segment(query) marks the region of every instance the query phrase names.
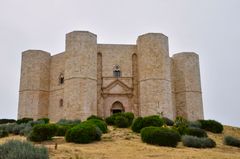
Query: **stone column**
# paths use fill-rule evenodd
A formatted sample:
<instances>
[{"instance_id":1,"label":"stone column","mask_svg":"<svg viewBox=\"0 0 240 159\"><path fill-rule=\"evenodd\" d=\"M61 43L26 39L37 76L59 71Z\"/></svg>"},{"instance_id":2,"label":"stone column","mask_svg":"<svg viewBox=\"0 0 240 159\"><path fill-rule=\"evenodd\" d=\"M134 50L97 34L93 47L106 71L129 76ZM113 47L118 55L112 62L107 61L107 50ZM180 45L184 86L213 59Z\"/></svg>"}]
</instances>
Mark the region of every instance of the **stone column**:
<instances>
[{"instance_id":1,"label":"stone column","mask_svg":"<svg viewBox=\"0 0 240 159\"><path fill-rule=\"evenodd\" d=\"M177 116L182 116L188 119L188 120L192 120L203 119L203 108L202 99L201 84L200 75L199 62L199 58L197 54L196 53L188 52L183 52L185 53L180 53L176 54L172 57L173 61L174 85L175 83L175 94L176 110Z\"/></svg>"},{"instance_id":2,"label":"stone column","mask_svg":"<svg viewBox=\"0 0 240 159\"><path fill-rule=\"evenodd\" d=\"M171 63L169 55L168 44L168 39L165 35L158 33L150 33L139 36L137 42L137 50L139 71L139 89L140 97L139 95L140 109L140 116L144 116L156 114L162 114L162 115L172 119L174 116L174 111L172 103L172 98L171 75Z\"/></svg>"},{"instance_id":3,"label":"stone column","mask_svg":"<svg viewBox=\"0 0 240 159\"><path fill-rule=\"evenodd\" d=\"M65 118L74 119L80 119L84 120L89 116L93 114L97 115L97 36L92 33L84 31L74 31L66 35L66 51L67 57L65 65L65 77L64 96L65 114Z\"/></svg>"},{"instance_id":4,"label":"stone column","mask_svg":"<svg viewBox=\"0 0 240 159\"><path fill-rule=\"evenodd\" d=\"M18 118L28 117L36 119L44 117L48 117L49 95L49 79L50 65L50 61L51 57L49 53L39 50L29 50L22 53L21 76L20 82L19 99L18 114Z\"/></svg>"}]
</instances>

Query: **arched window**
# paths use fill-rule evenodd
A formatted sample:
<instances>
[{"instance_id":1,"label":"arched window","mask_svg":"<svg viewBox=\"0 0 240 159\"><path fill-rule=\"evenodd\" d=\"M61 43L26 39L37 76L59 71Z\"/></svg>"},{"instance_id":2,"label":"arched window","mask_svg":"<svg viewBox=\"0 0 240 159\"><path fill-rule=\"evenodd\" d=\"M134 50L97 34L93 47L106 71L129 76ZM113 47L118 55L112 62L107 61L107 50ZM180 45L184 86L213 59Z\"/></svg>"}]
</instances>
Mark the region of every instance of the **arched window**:
<instances>
[{"instance_id":1,"label":"arched window","mask_svg":"<svg viewBox=\"0 0 240 159\"><path fill-rule=\"evenodd\" d=\"M63 107L63 99L60 99L59 102L59 107Z\"/></svg>"},{"instance_id":2,"label":"arched window","mask_svg":"<svg viewBox=\"0 0 240 159\"><path fill-rule=\"evenodd\" d=\"M121 73L120 66L119 65L115 65L113 69L113 76L117 78L121 77Z\"/></svg>"},{"instance_id":3,"label":"arched window","mask_svg":"<svg viewBox=\"0 0 240 159\"><path fill-rule=\"evenodd\" d=\"M64 76L62 72L59 76L59 84L64 84Z\"/></svg>"}]
</instances>

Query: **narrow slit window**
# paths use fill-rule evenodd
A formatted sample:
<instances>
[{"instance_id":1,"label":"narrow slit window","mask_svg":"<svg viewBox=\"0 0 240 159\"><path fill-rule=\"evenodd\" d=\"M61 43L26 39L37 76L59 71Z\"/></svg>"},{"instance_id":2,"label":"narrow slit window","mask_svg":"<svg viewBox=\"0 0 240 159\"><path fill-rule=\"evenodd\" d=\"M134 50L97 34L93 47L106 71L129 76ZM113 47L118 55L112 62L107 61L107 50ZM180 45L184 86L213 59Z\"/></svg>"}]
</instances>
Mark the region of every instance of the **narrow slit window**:
<instances>
[{"instance_id":1,"label":"narrow slit window","mask_svg":"<svg viewBox=\"0 0 240 159\"><path fill-rule=\"evenodd\" d=\"M63 107L63 99L60 99L59 102L59 106L62 107Z\"/></svg>"},{"instance_id":2,"label":"narrow slit window","mask_svg":"<svg viewBox=\"0 0 240 159\"><path fill-rule=\"evenodd\" d=\"M61 73L59 76L59 84L64 84L64 75Z\"/></svg>"}]
</instances>

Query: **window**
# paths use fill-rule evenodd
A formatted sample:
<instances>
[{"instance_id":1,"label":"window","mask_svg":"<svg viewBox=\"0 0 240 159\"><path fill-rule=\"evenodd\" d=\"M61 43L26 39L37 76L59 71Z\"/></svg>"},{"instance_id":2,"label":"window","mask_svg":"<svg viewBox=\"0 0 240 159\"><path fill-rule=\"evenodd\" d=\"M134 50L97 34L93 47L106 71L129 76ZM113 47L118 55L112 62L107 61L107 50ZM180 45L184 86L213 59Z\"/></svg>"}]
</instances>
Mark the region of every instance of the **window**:
<instances>
[{"instance_id":1,"label":"window","mask_svg":"<svg viewBox=\"0 0 240 159\"><path fill-rule=\"evenodd\" d=\"M63 107L63 99L60 99L59 102L59 107Z\"/></svg>"},{"instance_id":2,"label":"window","mask_svg":"<svg viewBox=\"0 0 240 159\"><path fill-rule=\"evenodd\" d=\"M59 76L59 84L64 84L64 75L61 73Z\"/></svg>"},{"instance_id":3,"label":"window","mask_svg":"<svg viewBox=\"0 0 240 159\"><path fill-rule=\"evenodd\" d=\"M113 71L113 76L117 78L121 77L121 73L120 66L119 65L115 65Z\"/></svg>"}]
</instances>

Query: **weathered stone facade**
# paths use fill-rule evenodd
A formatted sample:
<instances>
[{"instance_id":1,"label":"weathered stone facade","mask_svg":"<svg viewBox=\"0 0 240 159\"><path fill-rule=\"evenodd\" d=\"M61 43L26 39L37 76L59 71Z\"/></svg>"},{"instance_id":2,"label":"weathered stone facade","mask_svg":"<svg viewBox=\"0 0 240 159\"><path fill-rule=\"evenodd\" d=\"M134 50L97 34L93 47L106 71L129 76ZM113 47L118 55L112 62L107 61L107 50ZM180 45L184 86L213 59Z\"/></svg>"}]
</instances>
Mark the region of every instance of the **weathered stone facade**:
<instances>
[{"instance_id":1,"label":"weathered stone facade","mask_svg":"<svg viewBox=\"0 0 240 159\"><path fill-rule=\"evenodd\" d=\"M93 114L106 117L113 113L121 111L132 112L138 116L143 116L157 114L161 114L172 119L178 116L182 116L190 120L194 120L203 118L203 113L202 98L198 55L195 53L187 52L175 54L173 57L169 57L168 39L165 35L158 33L150 33L139 36L135 45L97 44L97 36L92 33L84 31L74 31L66 35L66 48L64 52L53 56L46 52L38 50L29 50L22 53L21 81L20 82L19 103L18 118L27 117L31 117L35 119L43 117L48 117L53 121L57 121L60 119L84 119Z\"/></svg>"}]
</instances>

